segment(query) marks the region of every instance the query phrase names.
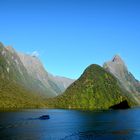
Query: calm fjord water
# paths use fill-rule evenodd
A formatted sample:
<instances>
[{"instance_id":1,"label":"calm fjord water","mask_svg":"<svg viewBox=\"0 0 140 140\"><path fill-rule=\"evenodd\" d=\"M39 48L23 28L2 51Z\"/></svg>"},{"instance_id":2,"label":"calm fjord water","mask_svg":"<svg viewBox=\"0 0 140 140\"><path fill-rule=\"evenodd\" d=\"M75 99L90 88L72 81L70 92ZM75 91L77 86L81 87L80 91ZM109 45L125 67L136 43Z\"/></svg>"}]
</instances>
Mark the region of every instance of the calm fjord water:
<instances>
[{"instance_id":1,"label":"calm fjord water","mask_svg":"<svg viewBox=\"0 0 140 140\"><path fill-rule=\"evenodd\" d=\"M111 111L92 111L94 112L87 111L65 110L57 110L53 109L47 110L26 110L14 112L0 112L0 140L60 140L90 140L94 139L99 140L105 139L106 140L140 140L140 108L135 108L135 109ZM37 119L40 115L45 115L49 114L51 119L47 120L41 120Z\"/></svg>"}]
</instances>

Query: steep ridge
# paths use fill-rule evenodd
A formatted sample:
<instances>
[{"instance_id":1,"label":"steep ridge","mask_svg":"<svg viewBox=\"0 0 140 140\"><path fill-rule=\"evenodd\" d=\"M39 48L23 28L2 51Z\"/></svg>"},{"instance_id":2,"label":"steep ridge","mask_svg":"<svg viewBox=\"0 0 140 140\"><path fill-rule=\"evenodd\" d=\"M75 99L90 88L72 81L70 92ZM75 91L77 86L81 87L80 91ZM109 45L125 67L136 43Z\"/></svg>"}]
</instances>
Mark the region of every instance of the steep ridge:
<instances>
[{"instance_id":1,"label":"steep ridge","mask_svg":"<svg viewBox=\"0 0 140 140\"><path fill-rule=\"evenodd\" d=\"M52 95L56 96L60 94L65 91L66 88L73 82L74 82L74 80L66 78L62 78L58 76L56 77L51 74L50 74L46 71L44 67L40 61L36 56L33 56L21 53L18 53L18 55L20 58L24 66L30 75L41 82L47 90L51 93L52 93Z\"/></svg>"},{"instance_id":2,"label":"steep ridge","mask_svg":"<svg viewBox=\"0 0 140 140\"><path fill-rule=\"evenodd\" d=\"M132 74L133 73L128 72L130 71L128 70L126 65L122 59L119 55L115 55L113 59L112 60L112 61L107 62L103 65L104 69L111 73L120 81L121 85L125 90L129 92L129 96L130 94L131 96L135 101L136 102L140 105L140 82L137 80L135 78Z\"/></svg>"},{"instance_id":3,"label":"steep ridge","mask_svg":"<svg viewBox=\"0 0 140 140\"><path fill-rule=\"evenodd\" d=\"M30 60L28 61L27 62L29 67L27 68L26 69L25 64L19 56L19 54L11 47L10 46L6 47L1 43L0 44L0 94L0 108L21 108L40 107L44 106L44 101L46 98L55 97L59 94L62 93L61 85L63 86L63 84L60 84L59 86L53 81L49 78L48 74L45 70L39 59L35 57L27 55L24 55L25 60ZM74 81L72 80L68 79L72 82ZM63 91L65 90L64 88Z\"/></svg>"},{"instance_id":4,"label":"steep ridge","mask_svg":"<svg viewBox=\"0 0 140 140\"><path fill-rule=\"evenodd\" d=\"M92 64L94 65L90 65L84 72L80 78L76 81L66 90L64 94L57 97L53 99L48 100L48 106L54 108L60 108L79 109L90 109L94 110L103 109L108 109L113 106L121 103L122 102L127 101L130 106L134 105L133 104L133 101L127 97L125 91L120 88L118 80L111 74L98 65Z\"/></svg>"},{"instance_id":5,"label":"steep ridge","mask_svg":"<svg viewBox=\"0 0 140 140\"><path fill-rule=\"evenodd\" d=\"M40 79L35 79L31 73L29 73L29 72L25 67L23 63L19 57L19 56L15 50L11 47L6 47L4 48L8 51L6 52L12 55L11 58L12 59L8 61L11 61L11 63L15 62L17 64L15 65L14 66L15 70L18 70L19 71L19 75L17 72L18 71L13 71L13 74L17 75L17 73L20 78L20 80L18 82L22 84L22 86L23 84L25 88L29 89L42 95L46 95L48 97L55 97L56 95L55 93L51 92L52 91L48 89L41 83ZM13 79L14 81L14 76ZM5 59L7 59L6 57ZM37 65L36 66L37 68ZM10 70L10 67L9 68Z\"/></svg>"},{"instance_id":6,"label":"steep ridge","mask_svg":"<svg viewBox=\"0 0 140 140\"><path fill-rule=\"evenodd\" d=\"M103 68L98 65L93 64L87 68L79 79L75 81L64 77L54 76L46 71L39 59L39 58L21 53L17 53L11 46L5 47L1 42L0 45L0 99L0 108L31 108L44 107L63 108L86 109L90 109L94 110L101 109L105 109L121 107L125 104L125 107L136 105L140 105L140 82L134 78L134 77L128 70L124 62L120 56L116 55L112 61L105 63ZM60 95L63 91L65 91L63 95ZM46 99L50 97L52 99ZM56 97L58 95L60 96Z\"/></svg>"},{"instance_id":7,"label":"steep ridge","mask_svg":"<svg viewBox=\"0 0 140 140\"><path fill-rule=\"evenodd\" d=\"M27 72L19 58L16 54L13 48L9 47L4 47L4 46L1 42L0 44L0 86L0 108L22 108L26 107L29 108L35 106L41 106L41 98L40 93L38 90L41 85L41 83L35 86L34 88L34 84L36 84L36 82Z\"/></svg>"}]
</instances>

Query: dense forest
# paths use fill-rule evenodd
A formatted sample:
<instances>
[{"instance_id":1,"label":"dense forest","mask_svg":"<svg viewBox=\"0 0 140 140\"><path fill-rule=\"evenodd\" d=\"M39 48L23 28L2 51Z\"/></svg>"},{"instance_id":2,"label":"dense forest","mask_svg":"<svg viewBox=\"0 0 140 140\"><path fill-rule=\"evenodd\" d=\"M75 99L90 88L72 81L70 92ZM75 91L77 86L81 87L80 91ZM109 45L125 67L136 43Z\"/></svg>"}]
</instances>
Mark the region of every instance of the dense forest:
<instances>
[{"instance_id":1,"label":"dense forest","mask_svg":"<svg viewBox=\"0 0 140 140\"><path fill-rule=\"evenodd\" d=\"M102 109L107 109L111 106L120 103L125 100L130 104L130 106L134 105L134 104L126 95L125 91L120 88L119 83L115 77L108 72L103 69L103 68L99 66L94 64L94 65L89 66L84 72L80 78L76 81L68 88L64 94L57 97L48 101L48 106L54 108L60 108L79 109L89 109L93 110Z\"/></svg>"}]
</instances>

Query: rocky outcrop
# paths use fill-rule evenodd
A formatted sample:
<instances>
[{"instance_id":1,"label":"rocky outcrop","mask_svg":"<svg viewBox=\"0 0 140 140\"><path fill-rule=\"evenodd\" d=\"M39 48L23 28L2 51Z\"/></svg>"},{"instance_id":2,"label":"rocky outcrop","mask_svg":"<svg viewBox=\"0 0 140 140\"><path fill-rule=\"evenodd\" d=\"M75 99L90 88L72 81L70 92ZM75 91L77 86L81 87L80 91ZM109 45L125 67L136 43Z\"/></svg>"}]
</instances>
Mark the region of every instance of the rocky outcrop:
<instances>
[{"instance_id":1,"label":"rocky outcrop","mask_svg":"<svg viewBox=\"0 0 140 140\"><path fill-rule=\"evenodd\" d=\"M137 80L135 78L129 71L127 68L126 64L124 62L121 58L121 57L117 55L111 60L113 61L106 62L103 67L105 67L103 68L112 74L119 80L122 87L124 89L131 94L128 95L132 97L130 98L133 98L137 104L140 104L140 82Z\"/></svg>"}]
</instances>

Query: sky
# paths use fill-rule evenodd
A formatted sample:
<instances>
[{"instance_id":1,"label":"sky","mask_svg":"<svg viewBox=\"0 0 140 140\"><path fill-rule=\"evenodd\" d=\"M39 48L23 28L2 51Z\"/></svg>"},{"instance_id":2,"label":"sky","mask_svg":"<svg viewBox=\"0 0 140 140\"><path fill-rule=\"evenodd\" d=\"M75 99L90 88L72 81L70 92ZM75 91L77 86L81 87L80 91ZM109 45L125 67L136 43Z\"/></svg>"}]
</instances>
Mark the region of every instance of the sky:
<instances>
[{"instance_id":1,"label":"sky","mask_svg":"<svg viewBox=\"0 0 140 140\"><path fill-rule=\"evenodd\" d=\"M129 70L133 73L136 78L140 80L140 0L0 0L0 41L5 45L11 45L18 51L38 56L44 65L47 71L55 75L59 75L64 76L71 78L76 79L80 76L86 67L91 64L97 64L101 65L105 62L112 59L115 54L119 54L125 62Z\"/></svg>"}]
</instances>

